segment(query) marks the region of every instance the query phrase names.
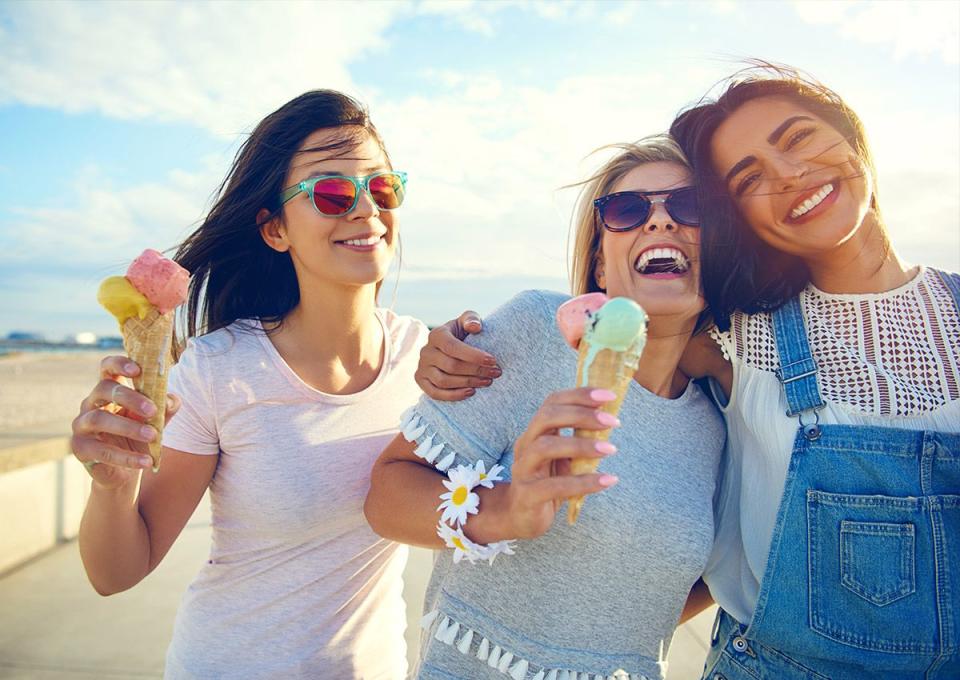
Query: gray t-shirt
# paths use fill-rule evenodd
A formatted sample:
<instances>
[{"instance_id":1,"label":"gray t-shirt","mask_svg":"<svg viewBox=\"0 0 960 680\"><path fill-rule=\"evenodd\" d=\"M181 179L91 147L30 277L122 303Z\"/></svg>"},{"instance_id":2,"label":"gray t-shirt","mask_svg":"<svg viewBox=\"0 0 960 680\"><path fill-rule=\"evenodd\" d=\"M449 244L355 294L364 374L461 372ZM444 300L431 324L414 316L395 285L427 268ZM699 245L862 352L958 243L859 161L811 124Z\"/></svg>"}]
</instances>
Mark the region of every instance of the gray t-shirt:
<instances>
[{"instance_id":1,"label":"gray t-shirt","mask_svg":"<svg viewBox=\"0 0 960 680\"><path fill-rule=\"evenodd\" d=\"M635 676L662 677L663 660L689 590L702 572L713 542L712 499L725 433L719 413L694 383L677 399L658 398L635 382L631 384L620 414L623 425L611 434L619 452L601 462L601 470L619 475L620 484L587 498L577 524L568 527L565 511L559 512L552 528L541 538L518 542L515 555L498 556L494 564L453 562L449 552L439 552L426 597L425 612L439 611L424 634L419 679L549 678L553 669L607 677L620 669ZM464 402L439 402L423 397L416 408L426 429L418 441L430 436L456 454L455 464L502 464L509 479L514 443L549 393L575 386L577 353L565 344L554 322L555 309L569 296L545 291L526 291L486 318L483 333L469 341L495 355L503 369L502 377ZM560 672L553 677L579 677ZM489 654L496 648L492 667Z\"/></svg>"}]
</instances>

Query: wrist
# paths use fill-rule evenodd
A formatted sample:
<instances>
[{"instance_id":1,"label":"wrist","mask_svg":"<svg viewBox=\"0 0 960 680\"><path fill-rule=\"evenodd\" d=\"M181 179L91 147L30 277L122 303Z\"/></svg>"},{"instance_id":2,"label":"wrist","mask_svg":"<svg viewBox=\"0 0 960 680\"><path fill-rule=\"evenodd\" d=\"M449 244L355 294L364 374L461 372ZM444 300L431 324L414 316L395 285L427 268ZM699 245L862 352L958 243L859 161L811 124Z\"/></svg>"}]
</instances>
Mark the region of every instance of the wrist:
<instances>
[{"instance_id":1,"label":"wrist","mask_svg":"<svg viewBox=\"0 0 960 680\"><path fill-rule=\"evenodd\" d=\"M90 496L99 502L120 505L130 504L135 497L140 476L136 475L130 479L122 482L118 485L106 485L99 483L96 479L91 479Z\"/></svg>"},{"instance_id":2,"label":"wrist","mask_svg":"<svg viewBox=\"0 0 960 680\"><path fill-rule=\"evenodd\" d=\"M491 488L481 488L477 490L483 511L471 516L470 521L464 525L464 533L471 541L481 544L488 544L517 538L513 529L509 507L509 495L510 483L505 481L496 484Z\"/></svg>"}]
</instances>

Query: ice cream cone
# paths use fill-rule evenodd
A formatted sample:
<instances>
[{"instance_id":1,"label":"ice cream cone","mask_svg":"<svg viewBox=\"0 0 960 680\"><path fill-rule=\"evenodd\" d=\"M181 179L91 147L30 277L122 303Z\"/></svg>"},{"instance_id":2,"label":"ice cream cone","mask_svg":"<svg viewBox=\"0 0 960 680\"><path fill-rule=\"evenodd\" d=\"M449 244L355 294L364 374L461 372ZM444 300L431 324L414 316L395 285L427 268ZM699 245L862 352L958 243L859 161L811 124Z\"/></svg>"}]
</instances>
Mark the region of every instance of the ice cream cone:
<instances>
[{"instance_id":1,"label":"ice cream cone","mask_svg":"<svg viewBox=\"0 0 960 680\"><path fill-rule=\"evenodd\" d=\"M607 348L592 352L589 342L582 340L578 350L577 387L587 386L608 389L617 395L615 400L603 404L600 409L616 417L619 412L627 391L637 369L642 348L642 343L623 352ZM571 462L571 470L573 475L590 474L597 470L600 462L599 458L573 458ZM568 499L568 524L574 524L578 517L584 501L583 495ZM575 429L574 436L606 441L610 434L610 429L597 430Z\"/></svg>"},{"instance_id":2,"label":"ice cream cone","mask_svg":"<svg viewBox=\"0 0 960 680\"><path fill-rule=\"evenodd\" d=\"M168 374L172 361L170 349L172 336L173 313L163 314L153 307L142 320L135 316L127 319L122 326L123 343L127 355L140 366L141 372L133 381L136 390L154 402L158 412L146 422L158 431L157 439L149 443L149 453L152 460L154 473L159 469L161 453L161 437L164 425Z\"/></svg>"}]
</instances>

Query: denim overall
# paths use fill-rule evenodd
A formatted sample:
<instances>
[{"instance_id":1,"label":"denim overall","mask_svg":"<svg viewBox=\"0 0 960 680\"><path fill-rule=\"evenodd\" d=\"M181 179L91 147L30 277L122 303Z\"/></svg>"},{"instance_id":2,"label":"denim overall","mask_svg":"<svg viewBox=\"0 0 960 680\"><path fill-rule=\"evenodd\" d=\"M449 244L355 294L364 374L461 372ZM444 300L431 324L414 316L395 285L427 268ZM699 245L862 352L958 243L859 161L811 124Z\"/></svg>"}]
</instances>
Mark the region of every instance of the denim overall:
<instances>
[{"instance_id":1,"label":"denim overall","mask_svg":"<svg viewBox=\"0 0 960 680\"><path fill-rule=\"evenodd\" d=\"M960 678L960 435L880 427L819 424L818 411L823 405L816 379L817 368L809 348L799 299L794 299L772 314L781 368L778 374L789 408L786 415L800 419L756 608L748 627L720 610L704 672L707 680L829 680L906 679L943 680ZM940 273L960 309L960 276Z\"/></svg>"}]
</instances>

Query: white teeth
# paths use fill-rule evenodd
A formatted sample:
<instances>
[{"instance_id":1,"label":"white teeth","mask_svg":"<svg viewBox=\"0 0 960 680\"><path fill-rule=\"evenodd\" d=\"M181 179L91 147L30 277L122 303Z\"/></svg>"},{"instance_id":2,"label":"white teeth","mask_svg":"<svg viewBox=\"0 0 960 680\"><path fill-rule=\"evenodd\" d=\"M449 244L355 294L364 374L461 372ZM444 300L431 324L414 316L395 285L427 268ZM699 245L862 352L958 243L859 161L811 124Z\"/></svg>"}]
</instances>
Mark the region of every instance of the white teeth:
<instances>
[{"instance_id":1,"label":"white teeth","mask_svg":"<svg viewBox=\"0 0 960 680\"><path fill-rule=\"evenodd\" d=\"M819 204L833 191L834 187L832 183L825 185L815 194L794 209L790 214L791 218L795 219L808 212Z\"/></svg>"},{"instance_id":2,"label":"white teeth","mask_svg":"<svg viewBox=\"0 0 960 680\"><path fill-rule=\"evenodd\" d=\"M371 236L364 239L352 239L343 241L343 243L350 245L357 246L365 246L372 245L380 241L382 237L380 236Z\"/></svg>"},{"instance_id":3,"label":"white teeth","mask_svg":"<svg viewBox=\"0 0 960 680\"><path fill-rule=\"evenodd\" d=\"M669 247L663 248L655 248L649 249L643 252L635 264L635 269L639 272L643 271L652 259L673 259L677 267L682 270L689 270L689 262L686 256L682 252L677 249Z\"/></svg>"}]
</instances>

